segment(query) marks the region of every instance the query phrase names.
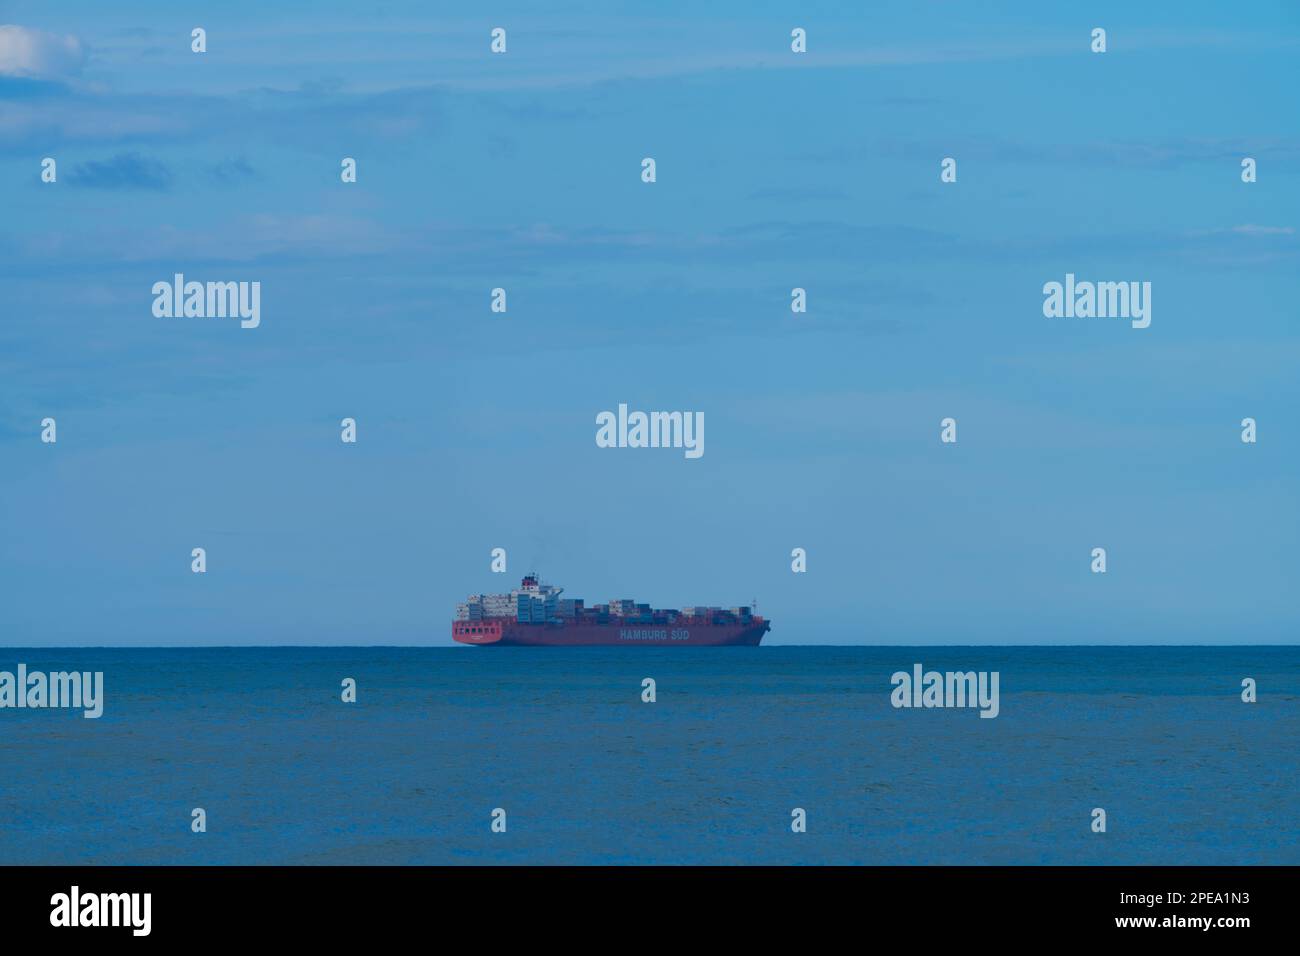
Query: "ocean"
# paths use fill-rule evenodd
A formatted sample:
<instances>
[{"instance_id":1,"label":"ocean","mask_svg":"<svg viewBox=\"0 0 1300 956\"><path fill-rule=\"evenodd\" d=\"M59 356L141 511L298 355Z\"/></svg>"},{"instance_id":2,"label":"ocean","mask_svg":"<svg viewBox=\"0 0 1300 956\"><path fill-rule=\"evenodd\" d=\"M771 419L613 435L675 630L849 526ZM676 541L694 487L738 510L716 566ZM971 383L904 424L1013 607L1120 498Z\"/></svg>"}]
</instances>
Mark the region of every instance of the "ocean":
<instances>
[{"instance_id":1,"label":"ocean","mask_svg":"<svg viewBox=\"0 0 1300 956\"><path fill-rule=\"evenodd\" d=\"M103 671L106 698L102 718L84 719L80 710L0 709L0 864L1300 864L1300 647L765 647L753 648L390 648L0 649L0 669ZM971 708L893 708L890 675L919 663L927 669L999 672L1000 714L988 720ZM1258 702L1242 702L1242 679L1257 681ZM356 680L356 703L341 701L343 679ZM642 679L655 680L656 702L642 702ZM806 813L806 833L791 832L793 809ZM1093 808L1105 809L1106 833L1092 830ZM206 813L206 833L190 829L195 807ZM491 828L497 808L505 811L505 833Z\"/></svg>"}]
</instances>

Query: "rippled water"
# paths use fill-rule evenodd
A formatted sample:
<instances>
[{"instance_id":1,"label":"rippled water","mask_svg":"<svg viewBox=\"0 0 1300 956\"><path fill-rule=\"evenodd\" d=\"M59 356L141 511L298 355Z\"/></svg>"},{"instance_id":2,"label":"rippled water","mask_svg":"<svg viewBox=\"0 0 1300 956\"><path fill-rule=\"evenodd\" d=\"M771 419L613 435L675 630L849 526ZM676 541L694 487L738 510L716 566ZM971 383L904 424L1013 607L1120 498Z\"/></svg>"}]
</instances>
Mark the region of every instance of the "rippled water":
<instances>
[{"instance_id":1,"label":"rippled water","mask_svg":"<svg viewBox=\"0 0 1300 956\"><path fill-rule=\"evenodd\" d=\"M104 671L106 713L92 721L73 711L0 709L0 863L884 863L1171 864L1300 863L1300 648L871 648L775 647L709 649L640 647L572 650L516 648L0 649L0 669ZM889 676L918 662L936 670L999 670L1001 716L981 720L974 709L893 709ZM340 682L349 676L359 683L357 704L341 703ZM499 806L507 812L507 833L491 833L490 813ZM1090 832L1092 808L1107 810L1108 833ZM793 807L807 810L808 833L790 832ZM1240 701L1243 677L1258 681L1259 702ZM207 833L189 830L194 807L207 810ZM657 703L640 701L645 676L657 680Z\"/></svg>"}]
</instances>

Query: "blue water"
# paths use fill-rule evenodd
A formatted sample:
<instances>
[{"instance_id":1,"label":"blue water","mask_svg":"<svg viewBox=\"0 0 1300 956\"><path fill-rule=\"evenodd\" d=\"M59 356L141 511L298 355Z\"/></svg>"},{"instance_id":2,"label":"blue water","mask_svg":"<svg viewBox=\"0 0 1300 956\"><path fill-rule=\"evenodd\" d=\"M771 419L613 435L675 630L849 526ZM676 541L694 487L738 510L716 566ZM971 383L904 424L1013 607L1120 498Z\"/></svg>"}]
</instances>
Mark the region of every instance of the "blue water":
<instances>
[{"instance_id":1,"label":"blue water","mask_svg":"<svg viewBox=\"0 0 1300 956\"><path fill-rule=\"evenodd\" d=\"M1300 648L765 648L556 648L0 649L0 669L103 670L107 697L104 717L87 721L77 711L0 709L0 864L533 863L1300 864ZM919 662L938 670L999 670L1002 714L981 720L975 710L891 708L889 675ZM349 676L358 682L358 702L341 703L339 682ZM499 806L507 811L507 833L491 833L490 813ZM1259 702L1240 701L1241 678L1258 681ZM1107 810L1108 833L1090 832L1093 807ZM208 832L190 832L193 807L207 810ZM790 832L793 807L807 810L808 832ZM640 702L643 677L657 680L657 703Z\"/></svg>"}]
</instances>

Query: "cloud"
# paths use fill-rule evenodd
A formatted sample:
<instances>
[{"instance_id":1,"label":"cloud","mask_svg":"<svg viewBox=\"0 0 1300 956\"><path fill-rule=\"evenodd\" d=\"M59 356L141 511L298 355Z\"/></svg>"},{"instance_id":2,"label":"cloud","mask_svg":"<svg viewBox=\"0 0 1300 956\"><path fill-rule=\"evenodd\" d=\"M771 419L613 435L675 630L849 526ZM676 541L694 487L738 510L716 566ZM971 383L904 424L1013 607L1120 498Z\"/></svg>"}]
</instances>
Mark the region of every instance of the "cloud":
<instances>
[{"instance_id":1,"label":"cloud","mask_svg":"<svg viewBox=\"0 0 1300 956\"><path fill-rule=\"evenodd\" d=\"M998 164L1051 165L1079 165L1099 168L1156 169L1168 170L1199 163L1236 165L1243 156L1249 155L1274 167L1293 169L1300 164L1300 139L1293 137L1256 137L1248 143L1240 140L1184 137L1144 141L1101 140L1089 142L1043 142L986 137L976 138L943 139L921 138L908 140L877 137L840 143L832 147L796 157L802 160L823 163L857 164L879 156L910 161L927 161L935 155L956 155Z\"/></svg>"},{"instance_id":2,"label":"cloud","mask_svg":"<svg viewBox=\"0 0 1300 956\"><path fill-rule=\"evenodd\" d=\"M843 189L824 187L768 187L751 192L747 198L756 201L800 202L811 201L837 201L849 199L848 195Z\"/></svg>"},{"instance_id":3,"label":"cloud","mask_svg":"<svg viewBox=\"0 0 1300 956\"><path fill-rule=\"evenodd\" d=\"M169 168L164 164L136 153L120 153L106 160L83 163L73 169L67 179L71 185L89 188L109 190L149 190L160 191L169 188L172 178Z\"/></svg>"},{"instance_id":4,"label":"cloud","mask_svg":"<svg viewBox=\"0 0 1300 956\"><path fill-rule=\"evenodd\" d=\"M331 156L339 142L441 135L445 125L443 101L446 95L433 88L414 88L379 94L326 93L256 89L223 96L202 96L180 90L161 93L119 93L97 87L74 89L55 83L36 84L27 79L18 100L0 111L0 151L28 155L31 142L111 146L175 144L218 139L222 153L227 149L232 128L252 136L273 135L302 149L326 149ZM0 96L18 81L0 76ZM32 102L39 91L43 96L42 102Z\"/></svg>"},{"instance_id":5,"label":"cloud","mask_svg":"<svg viewBox=\"0 0 1300 956\"><path fill-rule=\"evenodd\" d=\"M240 156L235 158L227 158L211 166L208 171L212 179L222 185L236 185L258 178L258 173L245 157Z\"/></svg>"},{"instance_id":6,"label":"cloud","mask_svg":"<svg viewBox=\"0 0 1300 956\"><path fill-rule=\"evenodd\" d=\"M56 77L80 74L87 52L80 40L70 35L60 36L13 25L0 25L0 75L26 77Z\"/></svg>"},{"instance_id":7,"label":"cloud","mask_svg":"<svg viewBox=\"0 0 1300 956\"><path fill-rule=\"evenodd\" d=\"M1230 231L1236 234L1253 236L1294 235L1295 228L1287 226L1270 226L1254 224L1244 224L1232 227Z\"/></svg>"}]
</instances>

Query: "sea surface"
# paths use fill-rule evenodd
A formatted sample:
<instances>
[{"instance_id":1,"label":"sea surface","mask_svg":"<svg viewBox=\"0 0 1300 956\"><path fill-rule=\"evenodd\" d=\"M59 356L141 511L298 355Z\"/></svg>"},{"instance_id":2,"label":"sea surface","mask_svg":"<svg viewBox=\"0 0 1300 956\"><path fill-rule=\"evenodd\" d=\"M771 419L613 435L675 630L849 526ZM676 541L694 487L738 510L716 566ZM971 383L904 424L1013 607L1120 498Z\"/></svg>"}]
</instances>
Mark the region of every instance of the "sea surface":
<instances>
[{"instance_id":1,"label":"sea surface","mask_svg":"<svg viewBox=\"0 0 1300 956\"><path fill-rule=\"evenodd\" d=\"M749 648L397 648L0 649L0 669L103 671L105 715L89 721L79 711L0 709L0 864L1298 864L1300 854L1300 647L773 647ZM1000 715L982 720L975 709L894 709L889 675L917 663L928 669L1000 672ZM1241 681L1256 679L1258 702L1242 703ZM792 809L806 810L807 833L791 832ZM357 680L357 702L341 702L341 681ZM206 810L207 832L191 832L191 810ZM1091 832L1092 809L1106 810L1107 832ZM656 680L657 701L642 703L642 679ZM493 809L506 811L506 833L491 830Z\"/></svg>"}]
</instances>

